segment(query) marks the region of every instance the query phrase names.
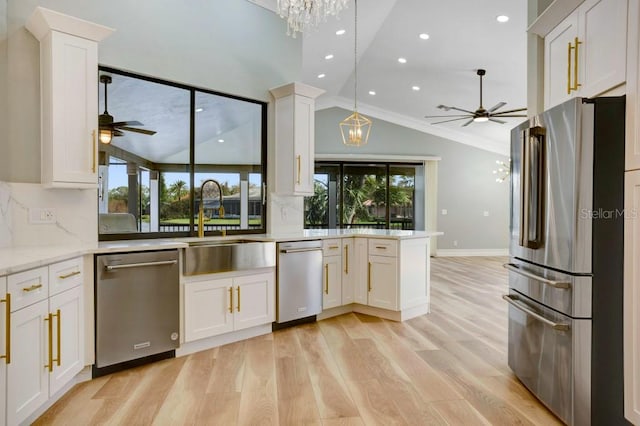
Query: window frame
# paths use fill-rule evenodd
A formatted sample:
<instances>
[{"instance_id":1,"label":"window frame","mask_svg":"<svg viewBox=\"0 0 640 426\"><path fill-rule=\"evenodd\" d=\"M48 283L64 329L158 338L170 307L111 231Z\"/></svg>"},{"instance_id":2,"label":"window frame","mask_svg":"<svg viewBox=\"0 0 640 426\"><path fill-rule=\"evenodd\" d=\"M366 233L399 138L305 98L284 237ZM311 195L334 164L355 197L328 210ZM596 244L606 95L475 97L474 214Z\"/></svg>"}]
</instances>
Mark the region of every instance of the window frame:
<instances>
[{"instance_id":1,"label":"window frame","mask_svg":"<svg viewBox=\"0 0 640 426\"><path fill-rule=\"evenodd\" d=\"M252 103L260 106L261 110L261 165L243 165L252 169L249 173L256 173L256 168L260 170L261 175L261 191L265 190L267 182L267 171L268 103L263 101L243 97L192 85L185 84L123 70L103 65L98 65L98 75L102 72L111 73L174 87L188 91L190 96L189 121L189 164L185 164L185 172L189 174L189 194L190 198L189 209L189 230L177 232L161 232L113 233L108 234L100 233L97 226L98 241L110 241L190 237L196 237L198 233L195 227L196 223L194 218L195 210L195 175L196 171L195 156L195 133L196 107L195 102L196 92L204 93ZM265 202L262 203L261 227L253 229L226 230L226 235L260 234L266 232L268 210ZM221 231L205 231L205 236L216 236L223 235ZM171 171L180 165L170 164L166 171ZM263 194L263 200L267 198ZM140 217L135 218L138 222ZM97 90L101 89L99 84Z\"/></svg>"}]
</instances>

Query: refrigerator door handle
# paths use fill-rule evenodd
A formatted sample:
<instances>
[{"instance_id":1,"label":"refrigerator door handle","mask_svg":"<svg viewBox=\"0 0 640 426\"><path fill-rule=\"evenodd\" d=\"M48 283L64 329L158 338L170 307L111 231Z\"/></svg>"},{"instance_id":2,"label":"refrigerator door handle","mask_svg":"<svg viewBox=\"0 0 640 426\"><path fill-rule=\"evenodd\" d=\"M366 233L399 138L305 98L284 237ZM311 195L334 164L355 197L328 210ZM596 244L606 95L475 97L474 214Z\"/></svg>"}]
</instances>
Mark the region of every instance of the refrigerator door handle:
<instances>
[{"instance_id":1,"label":"refrigerator door handle","mask_svg":"<svg viewBox=\"0 0 640 426\"><path fill-rule=\"evenodd\" d=\"M530 278L555 288L562 289L568 289L572 286L570 282L551 280L540 276L533 273L525 270L514 264L508 263L503 265L503 267L508 270L528 278Z\"/></svg>"},{"instance_id":2,"label":"refrigerator door handle","mask_svg":"<svg viewBox=\"0 0 640 426\"><path fill-rule=\"evenodd\" d=\"M520 229L519 242L521 246L533 249L537 249L543 246L543 222L545 210L544 206L545 168L545 137L546 131L543 127L537 126L525 130L522 135L522 170L520 194ZM533 222L534 229L530 229Z\"/></svg>"},{"instance_id":3,"label":"refrigerator door handle","mask_svg":"<svg viewBox=\"0 0 640 426\"><path fill-rule=\"evenodd\" d=\"M555 330L560 331L570 331L570 325L563 323L557 323L550 320L537 313L518 302L519 299L517 297L510 295L503 295L502 298L508 303L515 308L523 312L533 318L549 326Z\"/></svg>"}]
</instances>

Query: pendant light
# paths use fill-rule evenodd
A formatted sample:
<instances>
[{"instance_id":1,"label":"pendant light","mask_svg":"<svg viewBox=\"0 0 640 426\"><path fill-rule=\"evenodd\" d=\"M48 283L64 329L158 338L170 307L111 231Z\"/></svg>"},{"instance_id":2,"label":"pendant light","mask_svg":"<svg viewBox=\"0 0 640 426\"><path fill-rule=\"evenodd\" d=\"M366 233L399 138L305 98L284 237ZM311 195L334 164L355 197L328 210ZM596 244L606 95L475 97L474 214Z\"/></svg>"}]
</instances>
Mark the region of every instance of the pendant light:
<instances>
[{"instance_id":1,"label":"pendant light","mask_svg":"<svg viewBox=\"0 0 640 426\"><path fill-rule=\"evenodd\" d=\"M357 13L358 9L357 4L358 0L354 0L355 23L354 30L354 109L353 113L339 124L344 145L358 147L367 144L371 127L372 121L368 118L358 113L357 108L357 82L358 78L357 71Z\"/></svg>"}]
</instances>

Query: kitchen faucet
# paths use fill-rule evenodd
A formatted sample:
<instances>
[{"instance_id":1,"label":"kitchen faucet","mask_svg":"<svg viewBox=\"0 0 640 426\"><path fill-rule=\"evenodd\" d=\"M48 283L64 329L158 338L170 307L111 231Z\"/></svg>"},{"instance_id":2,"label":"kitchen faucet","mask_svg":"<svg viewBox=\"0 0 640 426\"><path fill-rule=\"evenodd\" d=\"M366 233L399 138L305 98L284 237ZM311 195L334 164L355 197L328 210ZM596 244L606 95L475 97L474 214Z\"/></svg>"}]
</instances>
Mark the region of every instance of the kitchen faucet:
<instances>
[{"instance_id":1,"label":"kitchen faucet","mask_svg":"<svg viewBox=\"0 0 640 426\"><path fill-rule=\"evenodd\" d=\"M223 195L222 188L219 182L213 179L206 179L202 184L200 190L200 201L198 217L198 237L204 237L204 188L206 184L210 183L214 183L218 187L219 193L219 217L224 219ZM221 230L223 236L227 235L226 234L226 230Z\"/></svg>"}]
</instances>

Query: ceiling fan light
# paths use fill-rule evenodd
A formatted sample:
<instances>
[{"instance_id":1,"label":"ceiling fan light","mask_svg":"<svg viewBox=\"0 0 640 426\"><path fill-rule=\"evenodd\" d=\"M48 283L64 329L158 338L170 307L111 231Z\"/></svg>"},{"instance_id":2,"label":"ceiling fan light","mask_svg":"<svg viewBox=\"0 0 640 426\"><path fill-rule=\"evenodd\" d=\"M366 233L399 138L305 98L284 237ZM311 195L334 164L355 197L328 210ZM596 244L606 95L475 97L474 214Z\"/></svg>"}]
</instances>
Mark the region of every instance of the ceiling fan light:
<instances>
[{"instance_id":1,"label":"ceiling fan light","mask_svg":"<svg viewBox=\"0 0 640 426\"><path fill-rule=\"evenodd\" d=\"M103 128L99 130L99 138L100 142L104 144L108 144L112 141L113 135L113 133L111 129L107 129Z\"/></svg>"},{"instance_id":2,"label":"ceiling fan light","mask_svg":"<svg viewBox=\"0 0 640 426\"><path fill-rule=\"evenodd\" d=\"M490 119L487 117L481 116L479 117L474 117L473 120L475 122L486 122Z\"/></svg>"}]
</instances>

